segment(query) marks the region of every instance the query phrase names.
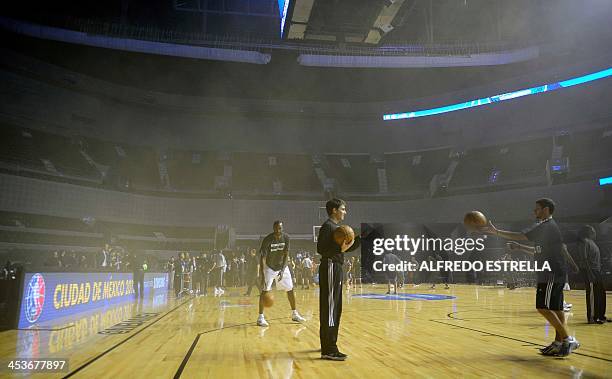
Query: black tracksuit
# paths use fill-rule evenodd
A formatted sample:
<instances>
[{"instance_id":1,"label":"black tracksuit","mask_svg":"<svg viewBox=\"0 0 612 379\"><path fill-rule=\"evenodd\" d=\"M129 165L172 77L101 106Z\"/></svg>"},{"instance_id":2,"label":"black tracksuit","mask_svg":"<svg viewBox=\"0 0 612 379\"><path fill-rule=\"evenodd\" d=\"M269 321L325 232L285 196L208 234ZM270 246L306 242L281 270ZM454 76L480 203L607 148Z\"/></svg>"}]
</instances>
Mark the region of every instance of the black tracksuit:
<instances>
[{"instance_id":1,"label":"black tracksuit","mask_svg":"<svg viewBox=\"0 0 612 379\"><path fill-rule=\"evenodd\" d=\"M133 282L134 296L142 298L144 297L144 277L145 275L143 267L144 260L142 256L138 254L133 254L131 258L130 265L132 269L133 275Z\"/></svg>"},{"instance_id":2,"label":"black tracksuit","mask_svg":"<svg viewBox=\"0 0 612 379\"><path fill-rule=\"evenodd\" d=\"M317 252L322 256L319 268L320 304L320 330L321 354L329 354L339 352L336 344L342 309L342 290L343 268L344 256L339 245L333 240L333 233L340 225L329 219L321 226L317 241ZM360 240L357 235L355 242L348 251L352 251L358 248L360 244Z\"/></svg>"},{"instance_id":3,"label":"black tracksuit","mask_svg":"<svg viewBox=\"0 0 612 379\"><path fill-rule=\"evenodd\" d=\"M578 260L585 284L586 295L587 317L587 321L605 320L606 306L606 293L605 288L601 274L601 268L600 251L595 242L590 239L583 239L578 242Z\"/></svg>"}]
</instances>

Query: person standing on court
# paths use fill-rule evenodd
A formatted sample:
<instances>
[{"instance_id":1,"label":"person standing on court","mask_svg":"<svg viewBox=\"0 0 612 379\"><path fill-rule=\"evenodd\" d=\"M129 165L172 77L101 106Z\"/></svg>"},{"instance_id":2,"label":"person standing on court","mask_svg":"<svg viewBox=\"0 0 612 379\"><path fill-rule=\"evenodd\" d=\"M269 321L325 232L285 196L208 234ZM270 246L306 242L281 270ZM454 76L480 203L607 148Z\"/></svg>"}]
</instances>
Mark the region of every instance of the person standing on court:
<instances>
[{"instance_id":1,"label":"person standing on court","mask_svg":"<svg viewBox=\"0 0 612 379\"><path fill-rule=\"evenodd\" d=\"M250 250L250 251L246 257L246 281L247 289L244 296L250 296L253 285L261 292L261 289L259 283L258 274L260 270L258 257L257 256L257 250L254 248Z\"/></svg>"},{"instance_id":2,"label":"person standing on court","mask_svg":"<svg viewBox=\"0 0 612 379\"><path fill-rule=\"evenodd\" d=\"M511 250L521 250L533 256L537 265L542 267L546 261L550 265L551 271L537 271L536 309L555 329L556 333L554 342L539 351L544 355L565 357L580 346L579 342L569 335L563 308L563 289L566 279L567 271L566 254L559 227L552 217L555 209L555 204L553 200L543 197L535 202L534 213L537 221L534 225L522 232L514 232L497 229L489 220L488 226L481 228L483 232L511 240L508 245ZM514 241L531 241L535 246L521 244Z\"/></svg>"},{"instance_id":3,"label":"person standing on court","mask_svg":"<svg viewBox=\"0 0 612 379\"><path fill-rule=\"evenodd\" d=\"M140 252L134 252L131 256L130 266L133 273L133 282L134 296L143 299L144 295L144 279L145 273L144 258Z\"/></svg>"},{"instance_id":4,"label":"person standing on court","mask_svg":"<svg viewBox=\"0 0 612 379\"><path fill-rule=\"evenodd\" d=\"M299 322L304 322L305 320L298 312L296 308L295 296L293 288L293 280L288 265L289 236L283 232L283 223L278 220L273 222L273 233L269 234L263 239L260 250L260 273L262 281L259 304L259 315L257 321L258 326L266 327L270 325L265 319L263 311L264 307L264 297L272 288L274 281L276 281L277 289L286 291L287 295L292 311L292 321Z\"/></svg>"},{"instance_id":5,"label":"person standing on court","mask_svg":"<svg viewBox=\"0 0 612 379\"><path fill-rule=\"evenodd\" d=\"M307 288L305 289L310 289L310 285L312 281L313 271L313 265L314 265L312 260L310 257L309 253L306 253L304 258L303 259L301 264L303 272L302 277L303 280L302 285L302 289Z\"/></svg>"},{"instance_id":6,"label":"person standing on court","mask_svg":"<svg viewBox=\"0 0 612 379\"><path fill-rule=\"evenodd\" d=\"M213 283L214 289L214 295L215 297L224 295L223 284L223 278L225 270L226 264L226 260L221 250L214 250L212 258L212 265L208 271L209 277Z\"/></svg>"},{"instance_id":7,"label":"person standing on court","mask_svg":"<svg viewBox=\"0 0 612 379\"><path fill-rule=\"evenodd\" d=\"M606 293L601 274L601 260L599 247L595 243L596 233L594 228L589 225L584 225L578 233L577 253L580 269L584 279L586 294L587 320L589 324L602 324L608 320L605 315L606 305Z\"/></svg>"},{"instance_id":8,"label":"person standing on court","mask_svg":"<svg viewBox=\"0 0 612 379\"><path fill-rule=\"evenodd\" d=\"M347 214L346 202L340 199L335 198L326 202L326 211L329 217L322 225L319 231L317 242L317 251L321 256L321 262L319 268L320 306L320 330L321 358L329 360L342 361L346 359L347 355L339 351L337 345L337 340L342 308L342 286L344 257L343 253L357 249L361 243L358 236L352 241L345 240L342 245L338 245L333 238L333 234Z\"/></svg>"}]
</instances>

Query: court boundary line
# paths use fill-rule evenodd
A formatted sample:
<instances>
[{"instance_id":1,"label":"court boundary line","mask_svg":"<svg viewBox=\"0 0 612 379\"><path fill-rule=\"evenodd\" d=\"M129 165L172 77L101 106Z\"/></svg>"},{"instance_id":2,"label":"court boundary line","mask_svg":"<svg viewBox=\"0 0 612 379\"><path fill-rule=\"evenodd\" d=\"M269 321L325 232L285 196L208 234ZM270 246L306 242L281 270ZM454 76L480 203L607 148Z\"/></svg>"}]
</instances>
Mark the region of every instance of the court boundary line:
<instances>
[{"instance_id":1,"label":"court boundary line","mask_svg":"<svg viewBox=\"0 0 612 379\"><path fill-rule=\"evenodd\" d=\"M511 340L528 344L532 346L543 346L541 344L523 340L498 334L493 332L489 332L477 329L467 327L459 325L456 325L444 322L434 319L430 319L429 321L449 326L468 330L479 333L497 337ZM612 363L612 359L604 358L582 353L578 352L573 352L572 354L578 355L590 358L601 360Z\"/></svg>"},{"instance_id":2,"label":"court boundary line","mask_svg":"<svg viewBox=\"0 0 612 379\"><path fill-rule=\"evenodd\" d=\"M178 379L180 378L194 350L198 343L201 336L209 333L221 331L232 328L236 327L245 326L253 324L253 322L247 322L249 323L244 323L232 325L226 327L216 328L204 331L197 334L195 338L183 359L173 378ZM295 325L300 325L305 326L307 330L312 330L307 323L295 323ZM351 310L343 313L352 313L354 312L359 313L364 312L364 310ZM366 312L372 311L376 311L387 310L387 308L383 308L379 309L374 309L366 310ZM268 319L271 321L281 320L287 317L277 317L279 318ZM318 315L313 313L313 316ZM317 333L314 330L313 333Z\"/></svg>"},{"instance_id":3,"label":"court boundary line","mask_svg":"<svg viewBox=\"0 0 612 379\"><path fill-rule=\"evenodd\" d=\"M33 331L31 332L38 331L59 331L75 327L75 326L73 323L72 325L68 325L61 328L18 328L14 330L23 331Z\"/></svg>"},{"instance_id":4,"label":"court boundary line","mask_svg":"<svg viewBox=\"0 0 612 379\"><path fill-rule=\"evenodd\" d=\"M83 364L76 369L70 372L61 379L69 378L101 358L108 353L131 339L157 322L176 310L186 304L193 301L193 297L187 300L176 306L158 318L132 334L123 340L117 343Z\"/></svg>"},{"instance_id":5,"label":"court boundary line","mask_svg":"<svg viewBox=\"0 0 612 379\"><path fill-rule=\"evenodd\" d=\"M202 335L214 332L220 331L237 327L245 326L254 324L253 322L244 323L236 324L225 327L216 328L199 332L194 339L190 347L184 357L175 374L173 378L176 379L180 378L192 354L196 347L199 340ZM273 321L284 319L287 317L279 317L268 320ZM295 324L298 325L298 323Z\"/></svg>"}]
</instances>

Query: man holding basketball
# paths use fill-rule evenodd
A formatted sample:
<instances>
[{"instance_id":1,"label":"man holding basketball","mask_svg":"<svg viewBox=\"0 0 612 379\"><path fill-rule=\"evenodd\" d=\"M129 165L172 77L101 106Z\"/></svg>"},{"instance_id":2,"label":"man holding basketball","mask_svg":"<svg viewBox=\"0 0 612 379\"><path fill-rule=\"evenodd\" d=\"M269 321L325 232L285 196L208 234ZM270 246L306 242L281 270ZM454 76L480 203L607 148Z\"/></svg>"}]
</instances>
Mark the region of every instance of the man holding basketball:
<instances>
[{"instance_id":1,"label":"man holding basketball","mask_svg":"<svg viewBox=\"0 0 612 379\"><path fill-rule=\"evenodd\" d=\"M274 232L266 236L262 242L260 250L260 276L262 280L261 290L259 304L259 315L257 322L257 326L267 327L269 325L264 316L264 298L271 289L274 281L277 283L277 288L287 291L287 295L292 311L292 320L296 322L302 322L306 320L296 311L295 297L293 289L293 281L287 264L288 258L289 240L289 236L283 232L283 222L276 220L273 225Z\"/></svg>"},{"instance_id":2,"label":"man holding basketball","mask_svg":"<svg viewBox=\"0 0 612 379\"><path fill-rule=\"evenodd\" d=\"M552 217L555 207L554 201L545 197L536 201L534 212L537 220L533 226L522 232L514 232L497 229L491 222L480 230L484 232L512 240L508 245L510 249L523 251L534 256L535 261L542 264L547 261L551 267L551 271L541 271L537 273L537 279L536 306L537 310L556 330L555 341L540 351L545 355L567 356L581 345L573 337L569 336L563 309L563 288L567 273L567 267L560 229ZM525 245L513 241L532 241L534 246Z\"/></svg>"},{"instance_id":3,"label":"man holding basketball","mask_svg":"<svg viewBox=\"0 0 612 379\"><path fill-rule=\"evenodd\" d=\"M359 237L352 240L345 239L340 246L334 239L334 231L339 228L347 213L346 204L343 200L334 198L326 203L326 210L329 217L320 228L317 241L317 252L322 256L319 268L320 302L320 327L321 359L340 361L346 360L347 355L340 352L336 346L342 308L342 283L344 258L343 253L354 250L359 247Z\"/></svg>"}]
</instances>

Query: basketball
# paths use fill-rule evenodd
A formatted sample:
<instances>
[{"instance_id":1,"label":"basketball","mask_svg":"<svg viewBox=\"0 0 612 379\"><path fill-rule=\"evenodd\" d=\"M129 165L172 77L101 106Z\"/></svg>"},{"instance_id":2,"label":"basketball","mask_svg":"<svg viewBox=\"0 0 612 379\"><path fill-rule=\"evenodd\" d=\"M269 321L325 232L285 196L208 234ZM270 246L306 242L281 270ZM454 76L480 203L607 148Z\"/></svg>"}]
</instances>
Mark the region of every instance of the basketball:
<instances>
[{"instance_id":1,"label":"basketball","mask_svg":"<svg viewBox=\"0 0 612 379\"><path fill-rule=\"evenodd\" d=\"M487 226L487 219L484 214L479 211L474 210L467 213L464 217L464 224L467 229L473 230L478 228Z\"/></svg>"},{"instance_id":2,"label":"basketball","mask_svg":"<svg viewBox=\"0 0 612 379\"><path fill-rule=\"evenodd\" d=\"M350 226L346 225L341 225L334 231L333 236L334 240L338 245L342 245L345 240L348 240L349 242L354 240L355 236L355 234L353 230Z\"/></svg>"},{"instance_id":3,"label":"basketball","mask_svg":"<svg viewBox=\"0 0 612 379\"><path fill-rule=\"evenodd\" d=\"M264 307L268 308L273 306L274 302L274 297L272 293L270 292L266 292L263 296L263 303Z\"/></svg>"}]
</instances>

